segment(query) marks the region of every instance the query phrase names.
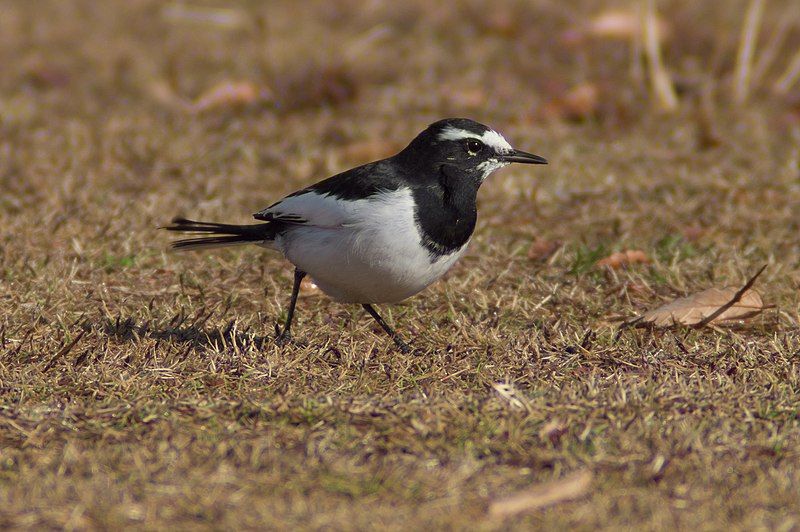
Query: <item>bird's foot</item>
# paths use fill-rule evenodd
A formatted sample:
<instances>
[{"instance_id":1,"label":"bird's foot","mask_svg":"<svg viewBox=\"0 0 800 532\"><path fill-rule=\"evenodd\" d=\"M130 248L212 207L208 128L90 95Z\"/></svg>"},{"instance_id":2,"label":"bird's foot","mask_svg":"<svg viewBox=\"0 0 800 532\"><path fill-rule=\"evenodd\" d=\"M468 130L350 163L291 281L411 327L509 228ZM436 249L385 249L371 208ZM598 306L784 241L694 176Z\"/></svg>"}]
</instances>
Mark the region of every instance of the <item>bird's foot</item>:
<instances>
[{"instance_id":1,"label":"bird's foot","mask_svg":"<svg viewBox=\"0 0 800 532\"><path fill-rule=\"evenodd\" d=\"M301 339L294 338L290 331L281 331L276 324L275 331L275 337L274 342L277 346L281 347L285 347L289 345L292 345L296 347L308 347L309 343Z\"/></svg>"},{"instance_id":2,"label":"bird's foot","mask_svg":"<svg viewBox=\"0 0 800 532\"><path fill-rule=\"evenodd\" d=\"M283 347L293 342L293 338L291 333L288 329L281 330L277 324L275 324L275 344L281 347Z\"/></svg>"},{"instance_id":3,"label":"bird's foot","mask_svg":"<svg viewBox=\"0 0 800 532\"><path fill-rule=\"evenodd\" d=\"M415 351L410 346L397 336L394 336L393 339L396 346L399 351L404 354L410 354Z\"/></svg>"}]
</instances>

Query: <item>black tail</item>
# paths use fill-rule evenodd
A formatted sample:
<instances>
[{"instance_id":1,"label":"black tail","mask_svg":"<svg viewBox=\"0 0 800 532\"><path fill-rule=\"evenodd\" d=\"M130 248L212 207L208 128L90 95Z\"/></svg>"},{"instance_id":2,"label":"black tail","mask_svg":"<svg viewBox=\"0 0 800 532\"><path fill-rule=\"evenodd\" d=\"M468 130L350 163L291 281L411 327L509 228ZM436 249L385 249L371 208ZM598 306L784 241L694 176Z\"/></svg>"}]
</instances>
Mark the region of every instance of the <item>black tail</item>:
<instances>
[{"instance_id":1,"label":"black tail","mask_svg":"<svg viewBox=\"0 0 800 532\"><path fill-rule=\"evenodd\" d=\"M263 242L273 240L275 236L274 226L271 222L251 225L237 225L194 221L182 218L174 218L169 226L162 227L168 231L207 234L212 236L182 239L172 242L171 248L181 250L186 250Z\"/></svg>"}]
</instances>

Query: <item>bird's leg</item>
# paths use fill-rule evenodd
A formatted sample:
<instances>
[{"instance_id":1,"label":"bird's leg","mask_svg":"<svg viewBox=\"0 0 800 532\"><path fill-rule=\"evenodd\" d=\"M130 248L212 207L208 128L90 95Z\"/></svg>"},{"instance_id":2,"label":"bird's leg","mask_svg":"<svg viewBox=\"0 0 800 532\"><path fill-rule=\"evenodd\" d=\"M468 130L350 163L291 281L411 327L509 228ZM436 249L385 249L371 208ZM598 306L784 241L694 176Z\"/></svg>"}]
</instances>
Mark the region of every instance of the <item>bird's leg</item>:
<instances>
[{"instance_id":1,"label":"bird's leg","mask_svg":"<svg viewBox=\"0 0 800 532\"><path fill-rule=\"evenodd\" d=\"M300 270L295 267L294 276L294 280L290 304L288 309L287 318L283 330L277 335L276 340L279 344L284 344L291 340L291 326L296 305L302 280L306 276L306 272Z\"/></svg>"},{"instance_id":2,"label":"bird's leg","mask_svg":"<svg viewBox=\"0 0 800 532\"><path fill-rule=\"evenodd\" d=\"M401 352L406 353L411 352L411 349L401 338L383 319L370 304L362 304L362 306L383 329L393 340Z\"/></svg>"}]
</instances>

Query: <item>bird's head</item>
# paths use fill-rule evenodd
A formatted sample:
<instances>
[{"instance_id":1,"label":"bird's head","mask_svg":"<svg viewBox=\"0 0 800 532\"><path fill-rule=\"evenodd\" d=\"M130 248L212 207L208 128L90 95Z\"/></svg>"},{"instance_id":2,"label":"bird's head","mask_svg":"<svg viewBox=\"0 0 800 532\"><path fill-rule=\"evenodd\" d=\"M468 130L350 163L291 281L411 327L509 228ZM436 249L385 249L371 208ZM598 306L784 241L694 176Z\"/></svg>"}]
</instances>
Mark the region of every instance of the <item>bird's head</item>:
<instances>
[{"instance_id":1,"label":"bird's head","mask_svg":"<svg viewBox=\"0 0 800 532\"><path fill-rule=\"evenodd\" d=\"M487 126L469 119L461 118L449 118L435 122L417 136L401 154L411 165L425 167L448 165L457 168L460 172L474 177L480 183L496 170L512 163L535 164L548 164L544 158L513 148L502 135Z\"/></svg>"}]
</instances>

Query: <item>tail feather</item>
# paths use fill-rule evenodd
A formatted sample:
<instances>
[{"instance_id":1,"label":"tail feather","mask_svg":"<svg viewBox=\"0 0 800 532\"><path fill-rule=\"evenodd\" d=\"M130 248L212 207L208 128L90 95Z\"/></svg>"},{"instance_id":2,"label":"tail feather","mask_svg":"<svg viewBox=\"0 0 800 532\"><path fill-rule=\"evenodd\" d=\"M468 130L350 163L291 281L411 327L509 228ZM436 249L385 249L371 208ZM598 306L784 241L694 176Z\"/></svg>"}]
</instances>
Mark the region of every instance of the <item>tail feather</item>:
<instances>
[{"instance_id":1,"label":"tail feather","mask_svg":"<svg viewBox=\"0 0 800 532\"><path fill-rule=\"evenodd\" d=\"M171 221L171 225L163 227L163 229L175 232L205 234L209 236L182 239L172 242L171 247L177 250L187 250L228 246L269 241L275 239L275 229L273 223L269 222L260 224L242 225L214 223L197 221L176 217Z\"/></svg>"}]
</instances>

